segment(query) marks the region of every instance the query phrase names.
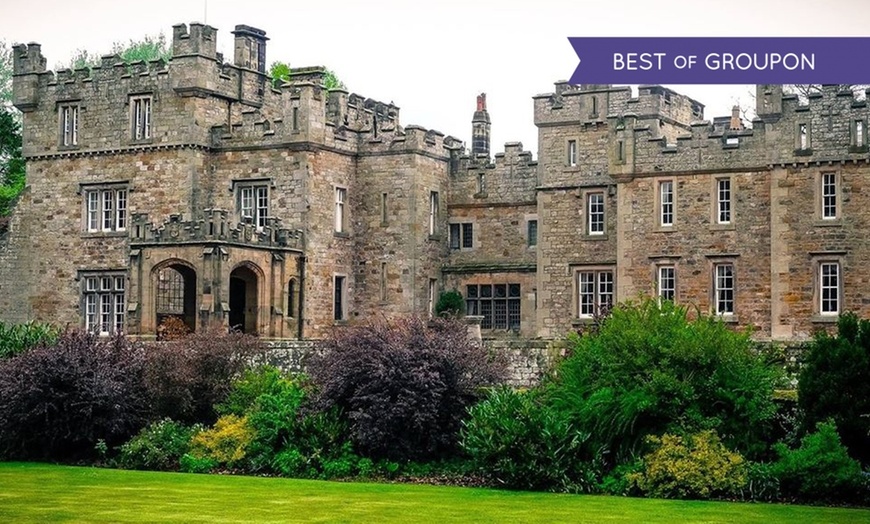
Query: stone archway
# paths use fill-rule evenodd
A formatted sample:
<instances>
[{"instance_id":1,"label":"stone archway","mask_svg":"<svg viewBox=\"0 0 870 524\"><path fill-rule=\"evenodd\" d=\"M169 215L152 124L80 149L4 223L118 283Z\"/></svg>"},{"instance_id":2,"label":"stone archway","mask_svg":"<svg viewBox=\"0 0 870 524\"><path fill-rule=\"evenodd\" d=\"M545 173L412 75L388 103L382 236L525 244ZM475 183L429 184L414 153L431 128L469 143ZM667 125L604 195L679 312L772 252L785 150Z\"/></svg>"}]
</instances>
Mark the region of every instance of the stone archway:
<instances>
[{"instance_id":1,"label":"stone archway","mask_svg":"<svg viewBox=\"0 0 870 524\"><path fill-rule=\"evenodd\" d=\"M250 267L246 265L241 265L233 270L230 275L229 290L229 325L231 329L236 329L249 334L257 334L259 309L259 281L257 273Z\"/></svg>"},{"instance_id":2,"label":"stone archway","mask_svg":"<svg viewBox=\"0 0 870 524\"><path fill-rule=\"evenodd\" d=\"M158 339L168 334L179 335L179 331L194 332L196 328L196 272L192 267L178 262L171 262L154 269L154 295L155 313Z\"/></svg>"}]
</instances>

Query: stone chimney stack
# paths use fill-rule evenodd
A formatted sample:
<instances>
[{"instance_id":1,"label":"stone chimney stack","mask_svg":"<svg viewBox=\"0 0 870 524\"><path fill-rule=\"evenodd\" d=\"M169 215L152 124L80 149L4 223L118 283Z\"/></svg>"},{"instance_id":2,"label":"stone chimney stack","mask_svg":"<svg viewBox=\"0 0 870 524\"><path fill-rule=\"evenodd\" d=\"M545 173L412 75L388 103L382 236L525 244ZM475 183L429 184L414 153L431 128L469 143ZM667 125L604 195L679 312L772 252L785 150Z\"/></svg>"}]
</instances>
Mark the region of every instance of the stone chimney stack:
<instances>
[{"instance_id":1,"label":"stone chimney stack","mask_svg":"<svg viewBox=\"0 0 870 524\"><path fill-rule=\"evenodd\" d=\"M472 156L485 155L488 157L490 152L490 136L491 122L489 114L486 108L486 93L481 93L477 98L477 107L472 120Z\"/></svg>"},{"instance_id":2,"label":"stone chimney stack","mask_svg":"<svg viewBox=\"0 0 870 524\"><path fill-rule=\"evenodd\" d=\"M266 42L268 39L265 31L245 25L237 25L232 33L235 37L234 54L234 64L239 67L257 71L266 74Z\"/></svg>"},{"instance_id":3,"label":"stone chimney stack","mask_svg":"<svg viewBox=\"0 0 870 524\"><path fill-rule=\"evenodd\" d=\"M742 130L743 127L740 115L740 108L737 104L732 109L732 113L730 123L730 130Z\"/></svg>"}]
</instances>

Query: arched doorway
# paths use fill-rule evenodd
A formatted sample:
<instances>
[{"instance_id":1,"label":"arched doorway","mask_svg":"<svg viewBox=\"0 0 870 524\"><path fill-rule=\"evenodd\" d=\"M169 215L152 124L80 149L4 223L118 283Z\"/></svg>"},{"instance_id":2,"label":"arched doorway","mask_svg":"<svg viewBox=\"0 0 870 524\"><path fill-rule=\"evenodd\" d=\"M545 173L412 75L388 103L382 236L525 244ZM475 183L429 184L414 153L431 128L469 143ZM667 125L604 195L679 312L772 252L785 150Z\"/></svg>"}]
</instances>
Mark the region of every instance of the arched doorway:
<instances>
[{"instance_id":1,"label":"arched doorway","mask_svg":"<svg viewBox=\"0 0 870 524\"><path fill-rule=\"evenodd\" d=\"M244 333L257 334L258 302L258 280L257 275L250 267L243 265L233 270L230 275L229 304L230 309L229 316L229 322L230 328L239 330Z\"/></svg>"},{"instance_id":2,"label":"arched doorway","mask_svg":"<svg viewBox=\"0 0 870 524\"><path fill-rule=\"evenodd\" d=\"M170 263L160 268L155 271L155 306L158 338L181 335L186 332L191 333L195 331L196 321L196 273L192 268L180 263Z\"/></svg>"}]
</instances>

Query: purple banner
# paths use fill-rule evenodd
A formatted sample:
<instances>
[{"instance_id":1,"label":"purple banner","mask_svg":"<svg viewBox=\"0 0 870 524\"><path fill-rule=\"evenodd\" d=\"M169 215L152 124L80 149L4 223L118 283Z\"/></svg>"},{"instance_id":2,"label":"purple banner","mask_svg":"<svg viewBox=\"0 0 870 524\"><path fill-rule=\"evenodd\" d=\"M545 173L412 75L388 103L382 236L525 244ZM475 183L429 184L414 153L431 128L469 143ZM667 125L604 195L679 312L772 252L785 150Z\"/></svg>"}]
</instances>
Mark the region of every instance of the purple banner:
<instances>
[{"instance_id":1,"label":"purple banner","mask_svg":"<svg viewBox=\"0 0 870 524\"><path fill-rule=\"evenodd\" d=\"M870 37L748 37L744 38L716 37L570 37L569 40L579 58L579 63L570 80L572 84L856 84L870 84L870 68L865 66L862 57L870 56Z\"/></svg>"}]
</instances>

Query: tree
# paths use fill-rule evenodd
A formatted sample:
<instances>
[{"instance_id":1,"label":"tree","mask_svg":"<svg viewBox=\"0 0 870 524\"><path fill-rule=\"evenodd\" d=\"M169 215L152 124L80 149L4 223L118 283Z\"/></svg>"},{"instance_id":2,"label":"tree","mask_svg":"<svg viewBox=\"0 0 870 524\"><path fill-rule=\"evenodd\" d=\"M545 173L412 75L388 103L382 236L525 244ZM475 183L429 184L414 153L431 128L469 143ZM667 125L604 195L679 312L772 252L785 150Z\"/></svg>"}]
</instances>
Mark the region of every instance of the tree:
<instances>
[{"instance_id":1,"label":"tree","mask_svg":"<svg viewBox=\"0 0 870 524\"><path fill-rule=\"evenodd\" d=\"M821 331L814 339L800 373L798 385L798 403L804 413L804 430L808 432L814 429L816 425L829 419L834 421L844 444L852 456L866 464L870 464L870 321L860 319L853 313L845 313L839 317L837 337Z\"/></svg>"},{"instance_id":2,"label":"tree","mask_svg":"<svg viewBox=\"0 0 870 524\"><path fill-rule=\"evenodd\" d=\"M162 60L168 63L173 53L168 45L164 33L155 36L148 35L139 40L131 40L127 43L115 42L109 53L119 56L122 62L126 64L142 61ZM101 55L84 49L78 49L67 64L58 64L55 68L60 69L66 68L73 69L92 68L98 66L101 60Z\"/></svg>"},{"instance_id":3,"label":"tree","mask_svg":"<svg viewBox=\"0 0 870 524\"><path fill-rule=\"evenodd\" d=\"M0 41L0 218L8 215L12 204L24 188L25 165L21 150L22 142L20 113L11 105L12 91L12 75L13 69L12 50L4 41ZM0 230L4 229L0 223Z\"/></svg>"}]
</instances>

